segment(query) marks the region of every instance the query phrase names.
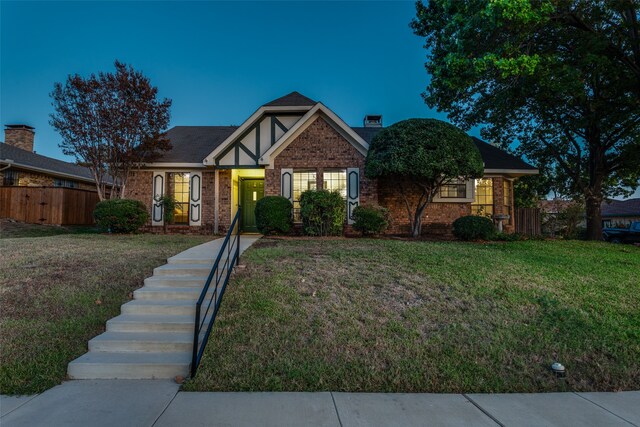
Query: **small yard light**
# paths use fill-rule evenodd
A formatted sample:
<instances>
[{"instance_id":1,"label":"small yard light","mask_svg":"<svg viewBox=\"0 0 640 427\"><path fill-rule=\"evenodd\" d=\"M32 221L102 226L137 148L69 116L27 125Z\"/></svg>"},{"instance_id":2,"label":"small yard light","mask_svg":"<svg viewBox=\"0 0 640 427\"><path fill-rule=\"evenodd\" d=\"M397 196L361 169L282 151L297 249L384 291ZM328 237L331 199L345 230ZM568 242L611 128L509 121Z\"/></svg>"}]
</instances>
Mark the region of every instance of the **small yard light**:
<instances>
[{"instance_id":1,"label":"small yard light","mask_svg":"<svg viewBox=\"0 0 640 427\"><path fill-rule=\"evenodd\" d=\"M565 376L565 366L558 362L554 362L551 366L551 369L557 377L561 377L561 378Z\"/></svg>"}]
</instances>

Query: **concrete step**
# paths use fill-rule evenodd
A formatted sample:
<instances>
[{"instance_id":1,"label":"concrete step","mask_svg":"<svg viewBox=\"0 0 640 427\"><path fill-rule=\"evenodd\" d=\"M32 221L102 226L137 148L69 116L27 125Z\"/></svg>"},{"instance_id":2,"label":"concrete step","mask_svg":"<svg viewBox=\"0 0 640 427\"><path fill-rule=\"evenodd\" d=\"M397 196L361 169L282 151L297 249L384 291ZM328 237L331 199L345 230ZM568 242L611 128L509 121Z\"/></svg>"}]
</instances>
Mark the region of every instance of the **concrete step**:
<instances>
[{"instance_id":1,"label":"concrete step","mask_svg":"<svg viewBox=\"0 0 640 427\"><path fill-rule=\"evenodd\" d=\"M151 333L145 332L118 332L108 331L96 337L89 341L88 346L90 352L187 352L192 351L193 339L193 334L184 332L155 332Z\"/></svg>"},{"instance_id":2,"label":"concrete step","mask_svg":"<svg viewBox=\"0 0 640 427\"><path fill-rule=\"evenodd\" d=\"M134 298L137 300L149 300L180 301L190 301L195 302L200 295L202 290L201 287L148 287L146 286L134 291Z\"/></svg>"},{"instance_id":3,"label":"concrete step","mask_svg":"<svg viewBox=\"0 0 640 427\"><path fill-rule=\"evenodd\" d=\"M151 287L198 287L203 287L207 279L207 276L152 276L144 280L144 285Z\"/></svg>"},{"instance_id":4,"label":"concrete step","mask_svg":"<svg viewBox=\"0 0 640 427\"><path fill-rule=\"evenodd\" d=\"M212 266L214 261L217 256L217 253L204 253L202 254L196 254L192 256L187 257L178 255L171 257L167 260L168 264L204 264Z\"/></svg>"},{"instance_id":5,"label":"concrete step","mask_svg":"<svg viewBox=\"0 0 640 427\"><path fill-rule=\"evenodd\" d=\"M191 360L191 352L94 352L90 351L68 364L68 374L71 379L169 379L179 375L187 377Z\"/></svg>"},{"instance_id":6,"label":"concrete step","mask_svg":"<svg viewBox=\"0 0 640 427\"><path fill-rule=\"evenodd\" d=\"M178 301L166 300L134 300L122 305L121 310L122 314L153 314L176 315L182 315L195 316L195 301L185 300Z\"/></svg>"},{"instance_id":7,"label":"concrete step","mask_svg":"<svg viewBox=\"0 0 640 427\"><path fill-rule=\"evenodd\" d=\"M132 314L122 314L107 321L106 326L106 330L110 332L193 332L194 316L166 315L144 314L140 315Z\"/></svg>"},{"instance_id":8,"label":"concrete step","mask_svg":"<svg viewBox=\"0 0 640 427\"><path fill-rule=\"evenodd\" d=\"M154 276L196 276L200 277L204 276L208 276L212 268L212 263L210 264L167 264L154 268Z\"/></svg>"}]
</instances>

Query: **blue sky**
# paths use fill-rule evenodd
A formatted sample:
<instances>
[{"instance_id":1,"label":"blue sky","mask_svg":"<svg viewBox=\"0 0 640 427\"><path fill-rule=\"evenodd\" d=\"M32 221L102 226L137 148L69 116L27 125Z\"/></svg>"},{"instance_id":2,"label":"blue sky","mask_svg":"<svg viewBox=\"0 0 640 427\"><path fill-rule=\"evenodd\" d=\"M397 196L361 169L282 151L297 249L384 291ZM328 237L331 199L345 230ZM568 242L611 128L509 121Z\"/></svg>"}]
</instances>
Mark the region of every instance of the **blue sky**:
<instances>
[{"instance_id":1,"label":"blue sky","mask_svg":"<svg viewBox=\"0 0 640 427\"><path fill-rule=\"evenodd\" d=\"M35 149L38 153L66 160L58 146L61 137L47 124L52 110L49 94L55 82L63 82L69 74L87 75L93 72L112 71L115 58L144 72L159 89L160 95L173 100L171 125L240 125L259 105L295 90L324 103L351 125L361 125L364 114L382 114L385 126L410 117L431 117L446 119L446 115L429 109L420 97L429 81L424 65L426 52L421 39L413 35L409 25L414 13L414 1L369 2L60 2L0 1L0 124L27 124L36 127ZM469 132L479 137L478 128Z\"/></svg>"},{"instance_id":2,"label":"blue sky","mask_svg":"<svg viewBox=\"0 0 640 427\"><path fill-rule=\"evenodd\" d=\"M409 23L414 14L414 2L331 2L229 3L207 2L3 2L1 6L1 124L26 123L36 128L36 150L41 154L61 158L58 135L47 123L52 109L49 96L55 82L63 81L71 73L87 74L112 69L116 58L142 70L159 89L161 96L173 99L171 125L239 125L261 104L295 90L324 103L351 125L361 125L364 114L383 114L385 125L411 117L446 117L430 110L419 96L429 82L424 68L425 54L421 39L412 34Z\"/></svg>"}]
</instances>

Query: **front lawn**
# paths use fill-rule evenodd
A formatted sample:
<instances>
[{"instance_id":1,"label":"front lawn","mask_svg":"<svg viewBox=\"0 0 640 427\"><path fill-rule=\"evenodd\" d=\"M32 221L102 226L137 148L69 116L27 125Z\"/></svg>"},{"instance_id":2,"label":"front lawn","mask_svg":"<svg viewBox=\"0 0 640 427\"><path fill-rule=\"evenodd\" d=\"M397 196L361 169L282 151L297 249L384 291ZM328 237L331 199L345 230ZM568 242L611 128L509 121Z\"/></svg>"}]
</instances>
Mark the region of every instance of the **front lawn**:
<instances>
[{"instance_id":1,"label":"front lawn","mask_svg":"<svg viewBox=\"0 0 640 427\"><path fill-rule=\"evenodd\" d=\"M525 392L570 390L587 391L640 389L640 248L594 242L564 241L533 241L502 243L415 242L386 240L350 239L321 240L263 239L246 252L241 262L247 266L239 271L227 291L198 376L184 387L192 391L285 391L450 392ZM556 359L567 367L567 380L557 380L548 369Z\"/></svg>"},{"instance_id":2,"label":"front lawn","mask_svg":"<svg viewBox=\"0 0 640 427\"><path fill-rule=\"evenodd\" d=\"M119 314L121 304L129 300L132 291L142 286L144 278L150 276L154 267L162 265L168 257L211 239L210 237L147 235L114 236L94 234L90 235L67 235L33 238L5 238L0 241L0 393L17 394L37 393L58 384L64 379L68 362L86 352L88 340L104 331L105 321Z\"/></svg>"}]
</instances>

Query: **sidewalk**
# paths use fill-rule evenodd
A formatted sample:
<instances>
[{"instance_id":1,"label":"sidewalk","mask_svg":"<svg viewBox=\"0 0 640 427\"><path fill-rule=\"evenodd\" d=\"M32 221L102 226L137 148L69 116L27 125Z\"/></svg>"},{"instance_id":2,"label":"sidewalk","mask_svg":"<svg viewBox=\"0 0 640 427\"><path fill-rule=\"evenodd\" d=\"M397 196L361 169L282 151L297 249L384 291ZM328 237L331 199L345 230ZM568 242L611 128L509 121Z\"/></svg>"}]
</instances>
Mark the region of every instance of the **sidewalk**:
<instances>
[{"instance_id":1,"label":"sidewalk","mask_svg":"<svg viewBox=\"0 0 640 427\"><path fill-rule=\"evenodd\" d=\"M323 392L313 393L201 393L179 392L179 386L172 381L132 380L87 380L67 382L34 397L0 397L0 425L4 427L25 426L155 426L159 427L176 426L409 426L640 426L640 391L612 393L482 394L391 394Z\"/></svg>"}]
</instances>

